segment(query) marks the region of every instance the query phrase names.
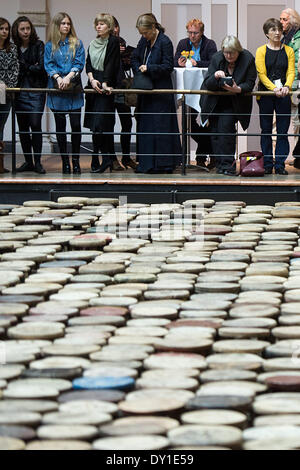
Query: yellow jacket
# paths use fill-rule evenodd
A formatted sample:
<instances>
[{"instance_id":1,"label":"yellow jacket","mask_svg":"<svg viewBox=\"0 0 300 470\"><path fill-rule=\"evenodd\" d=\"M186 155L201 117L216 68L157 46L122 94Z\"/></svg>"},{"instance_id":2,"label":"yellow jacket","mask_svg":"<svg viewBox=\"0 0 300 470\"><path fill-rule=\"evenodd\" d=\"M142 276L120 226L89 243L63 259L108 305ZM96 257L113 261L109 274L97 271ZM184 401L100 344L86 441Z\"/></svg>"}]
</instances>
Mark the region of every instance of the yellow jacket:
<instances>
[{"instance_id":1,"label":"yellow jacket","mask_svg":"<svg viewBox=\"0 0 300 470\"><path fill-rule=\"evenodd\" d=\"M266 44L257 49L255 61L258 75L260 81L267 89L271 91L275 89L276 85L267 77L267 73L265 61L267 46ZM294 52L292 48L284 44L285 51L288 59L288 67L286 75L286 82L282 85L291 89L294 80L295 74L295 57Z\"/></svg>"}]
</instances>

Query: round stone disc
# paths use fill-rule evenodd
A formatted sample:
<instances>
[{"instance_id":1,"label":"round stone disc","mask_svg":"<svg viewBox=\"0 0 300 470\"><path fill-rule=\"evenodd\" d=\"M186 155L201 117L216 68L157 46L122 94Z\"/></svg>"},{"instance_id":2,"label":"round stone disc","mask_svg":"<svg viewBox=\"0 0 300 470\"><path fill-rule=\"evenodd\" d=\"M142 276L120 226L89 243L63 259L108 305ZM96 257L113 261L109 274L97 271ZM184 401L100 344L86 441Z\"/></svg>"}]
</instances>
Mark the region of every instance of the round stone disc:
<instances>
[{"instance_id":1,"label":"round stone disc","mask_svg":"<svg viewBox=\"0 0 300 470\"><path fill-rule=\"evenodd\" d=\"M244 450L288 450L299 449L299 439L280 439L257 440L252 440L244 442L243 447Z\"/></svg>"},{"instance_id":2,"label":"round stone disc","mask_svg":"<svg viewBox=\"0 0 300 470\"><path fill-rule=\"evenodd\" d=\"M0 380L7 380L14 379L20 376L24 367L25 366L17 365L9 365L1 364L0 371Z\"/></svg>"},{"instance_id":3,"label":"round stone disc","mask_svg":"<svg viewBox=\"0 0 300 470\"><path fill-rule=\"evenodd\" d=\"M294 439L299 438L300 432L299 427L293 426L284 425L278 426L262 426L249 428L243 431L243 438L245 441L252 440L264 440L275 439L280 440L284 435L284 439Z\"/></svg>"},{"instance_id":4,"label":"round stone disc","mask_svg":"<svg viewBox=\"0 0 300 470\"><path fill-rule=\"evenodd\" d=\"M72 424L73 425L46 425L42 426L37 429L37 434L40 439L56 439L61 440L67 439L78 440L90 440L97 437L98 433L97 428L93 426Z\"/></svg>"},{"instance_id":5,"label":"round stone disc","mask_svg":"<svg viewBox=\"0 0 300 470\"><path fill-rule=\"evenodd\" d=\"M29 441L35 439L36 435L35 431L31 428L27 426L20 426L9 424L5 425L0 425L0 436L3 437L9 437L13 438L20 439L23 441Z\"/></svg>"},{"instance_id":6,"label":"round stone disc","mask_svg":"<svg viewBox=\"0 0 300 470\"><path fill-rule=\"evenodd\" d=\"M144 365L145 369L172 369L185 368L206 369L206 362L203 356L197 354L185 353L175 353L169 352L167 353L163 353L153 354L148 358L144 360Z\"/></svg>"},{"instance_id":7,"label":"round stone disc","mask_svg":"<svg viewBox=\"0 0 300 470\"><path fill-rule=\"evenodd\" d=\"M149 414L162 413L177 411L181 410L184 406L184 402L175 398L168 397L169 399L163 397L159 398L138 399L134 399L123 401L119 403L119 409L125 413L132 414L136 414L145 415Z\"/></svg>"},{"instance_id":8,"label":"round stone disc","mask_svg":"<svg viewBox=\"0 0 300 470\"><path fill-rule=\"evenodd\" d=\"M157 450L166 448L169 444L169 440L165 437L152 435L142 435L138 434L138 435L116 437L112 437L102 438L97 440L93 442L93 449L96 450Z\"/></svg>"},{"instance_id":9,"label":"round stone disc","mask_svg":"<svg viewBox=\"0 0 300 470\"><path fill-rule=\"evenodd\" d=\"M134 388L135 380L131 377L111 377L84 377L73 380L73 389L84 390L111 389L111 390L115 389L120 390L128 390Z\"/></svg>"},{"instance_id":10,"label":"round stone disc","mask_svg":"<svg viewBox=\"0 0 300 470\"><path fill-rule=\"evenodd\" d=\"M10 411L6 412L2 412L0 418L0 424L3 425L7 425L9 424L14 425L18 425L37 426L40 422L42 418L40 414L39 413L26 411L22 412L19 410L14 412ZM15 436L11 436L9 437L13 437Z\"/></svg>"},{"instance_id":11,"label":"round stone disc","mask_svg":"<svg viewBox=\"0 0 300 470\"><path fill-rule=\"evenodd\" d=\"M263 368L266 372L270 371L291 370L300 370L300 364L296 354L296 360L292 361L290 357L280 357L272 359L268 359L263 362Z\"/></svg>"},{"instance_id":12,"label":"round stone disc","mask_svg":"<svg viewBox=\"0 0 300 470\"><path fill-rule=\"evenodd\" d=\"M6 389L3 394L4 398L23 399L32 399L36 398L40 399L45 398L45 399L50 398L56 398L59 394L58 390L54 387L47 385L32 385L28 385L16 386L11 386ZM29 424L27 423L17 423L20 424Z\"/></svg>"},{"instance_id":13,"label":"round stone disc","mask_svg":"<svg viewBox=\"0 0 300 470\"><path fill-rule=\"evenodd\" d=\"M32 362L30 364L30 369L40 369L38 370L45 369L72 369L80 367L85 368L89 367L91 361L81 358L75 357L53 356L55 357L50 357Z\"/></svg>"},{"instance_id":14,"label":"round stone disc","mask_svg":"<svg viewBox=\"0 0 300 470\"><path fill-rule=\"evenodd\" d=\"M181 415L181 420L183 424L211 425L223 425L236 426L242 428L246 425L247 421L247 416L244 414L236 411L224 410L199 410L185 413Z\"/></svg>"},{"instance_id":15,"label":"round stone disc","mask_svg":"<svg viewBox=\"0 0 300 470\"><path fill-rule=\"evenodd\" d=\"M39 440L37 441L33 441L26 445L26 450L33 451L44 451L42 450L48 451L52 450L57 451L57 450L70 451L84 451L91 450L92 446L89 443L77 440Z\"/></svg>"},{"instance_id":16,"label":"round stone disc","mask_svg":"<svg viewBox=\"0 0 300 470\"><path fill-rule=\"evenodd\" d=\"M259 398L256 399L253 404L253 409L256 414L261 415L275 414L277 415L289 413L290 414L299 414L300 404L300 394L280 394L268 394L268 400ZM284 408L283 403L285 403Z\"/></svg>"},{"instance_id":17,"label":"round stone disc","mask_svg":"<svg viewBox=\"0 0 300 470\"><path fill-rule=\"evenodd\" d=\"M91 425L98 426L110 422L112 418L109 414L101 412L95 410L88 412L89 411L81 412L63 412L61 411L53 413L49 413L44 415L42 421L43 424L66 425Z\"/></svg>"},{"instance_id":18,"label":"round stone disc","mask_svg":"<svg viewBox=\"0 0 300 470\"><path fill-rule=\"evenodd\" d=\"M25 448L25 444L22 440L10 437L1 437L0 435L0 450L8 450L12 451L19 450L24 450Z\"/></svg>"},{"instance_id":19,"label":"round stone disc","mask_svg":"<svg viewBox=\"0 0 300 470\"><path fill-rule=\"evenodd\" d=\"M215 381L215 382L203 384L200 389L197 393L197 396L207 396L211 395L215 396L219 395L226 396L226 395L233 396L253 396L257 393L261 393L266 392L267 389L265 385L254 383L256 382L240 381Z\"/></svg>"},{"instance_id":20,"label":"round stone disc","mask_svg":"<svg viewBox=\"0 0 300 470\"><path fill-rule=\"evenodd\" d=\"M244 303L246 304L239 304L239 306L234 307L230 309L229 316L232 318L245 318L266 317L275 317L279 314L279 309L271 305L261 304L257 303L250 304Z\"/></svg>"},{"instance_id":21,"label":"round stone disc","mask_svg":"<svg viewBox=\"0 0 300 470\"><path fill-rule=\"evenodd\" d=\"M299 426L300 420L300 416L296 414L285 414L283 415L272 415L260 416L256 418L255 419L253 423L255 427L264 426L273 426L288 425L292 425Z\"/></svg>"},{"instance_id":22,"label":"round stone disc","mask_svg":"<svg viewBox=\"0 0 300 470\"><path fill-rule=\"evenodd\" d=\"M59 403L73 402L78 400L82 401L91 400L97 400L110 402L117 403L125 398L125 393L118 390L77 390L75 391L62 393L59 397L58 400Z\"/></svg>"},{"instance_id":23,"label":"round stone disc","mask_svg":"<svg viewBox=\"0 0 300 470\"><path fill-rule=\"evenodd\" d=\"M215 354L207 357L208 366L213 369L226 368L232 369L233 368L243 369L250 370L256 370L261 367L263 362L262 358L257 355L252 354L240 353L223 353L221 354Z\"/></svg>"},{"instance_id":24,"label":"round stone disc","mask_svg":"<svg viewBox=\"0 0 300 470\"><path fill-rule=\"evenodd\" d=\"M249 409L252 403L253 398L251 396L241 395L237 396L223 395L209 395L207 396L203 395L196 397L192 399L186 404L186 408L191 410L212 409L230 409L241 411L245 411Z\"/></svg>"},{"instance_id":25,"label":"round stone disc","mask_svg":"<svg viewBox=\"0 0 300 470\"><path fill-rule=\"evenodd\" d=\"M0 400L0 412L10 412L14 413L18 411L23 412L29 412L42 413L54 411L58 410L58 405L55 401L51 400L26 399L18 400L12 399L6 400Z\"/></svg>"},{"instance_id":26,"label":"round stone disc","mask_svg":"<svg viewBox=\"0 0 300 470\"><path fill-rule=\"evenodd\" d=\"M220 381L239 380L255 381L257 376L256 372L243 370L235 369L216 370L208 370L201 373L200 376L201 383Z\"/></svg>"},{"instance_id":27,"label":"round stone disc","mask_svg":"<svg viewBox=\"0 0 300 470\"><path fill-rule=\"evenodd\" d=\"M170 430L175 428L179 426L179 422L172 418L165 416L128 416L130 417L125 417L114 420L111 424L104 427L106 428L110 427L109 431L115 433L119 432L123 434L122 427L127 428L131 435L134 428L139 430L133 434L136 434L139 432L144 432L144 428L145 429L150 426L154 426L158 429L164 430L158 434L163 434ZM120 431L116 430L121 427ZM101 426L100 433L102 430Z\"/></svg>"},{"instance_id":28,"label":"round stone disc","mask_svg":"<svg viewBox=\"0 0 300 470\"><path fill-rule=\"evenodd\" d=\"M105 414L116 414L118 410L118 406L113 403L107 401L95 400L73 400L59 405L59 411L65 413L71 414L76 413L90 413L95 412Z\"/></svg>"},{"instance_id":29,"label":"round stone disc","mask_svg":"<svg viewBox=\"0 0 300 470\"><path fill-rule=\"evenodd\" d=\"M213 345L213 351L217 353L246 353L261 354L264 350L264 349L271 344L265 341L241 339L242 340L224 340L216 341Z\"/></svg>"},{"instance_id":30,"label":"round stone disc","mask_svg":"<svg viewBox=\"0 0 300 470\"><path fill-rule=\"evenodd\" d=\"M213 445L228 446L232 448L239 448L241 445L243 436L240 430L232 426L220 426L212 425L208 426L202 425L184 425L169 431L168 436L172 445Z\"/></svg>"},{"instance_id":31,"label":"round stone disc","mask_svg":"<svg viewBox=\"0 0 300 470\"><path fill-rule=\"evenodd\" d=\"M5 303L1 304L0 302L0 315L11 315L15 316L20 317L26 314L28 310L28 305L19 303Z\"/></svg>"},{"instance_id":32,"label":"round stone disc","mask_svg":"<svg viewBox=\"0 0 300 470\"><path fill-rule=\"evenodd\" d=\"M100 347L93 344L89 345L89 344L84 345L76 344L53 344L43 348L43 353L48 356L48 355L53 356L77 356L86 357L90 354L95 352L100 351Z\"/></svg>"},{"instance_id":33,"label":"round stone disc","mask_svg":"<svg viewBox=\"0 0 300 470\"><path fill-rule=\"evenodd\" d=\"M35 322L37 323L21 323L15 327L9 328L8 331L8 335L10 338L21 339L52 339L57 338L63 336L64 330L64 325L60 323Z\"/></svg>"},{"instance_id":34,"label":"round stone disc","mask_svg":"<svg viewBox=\"0 0 300 470\"><path fill-rule=\"evenodd\" d=\"M207 339L200 339L189 337L185 337L182 332L182 336L174 335L174 339L170 334L167 338L161 339L157 339L153 346L154 346L157 351L162 351L185 352L191 352L206 354L209 352L213 342Z\"/></svg>"},{"instance_id":35,"label":"round stone disc","mask_svg":"<svg viewBox=\"0 0 300 470\"><path fill-rule=\"evenodd\" d=\"M278 391L282 391L299 392L300 390L300 376L287 376L279 372L278 375L275 375L271 377L265 378L265 382L270 389L271 390Z\"/></svg>"}]
</instances>

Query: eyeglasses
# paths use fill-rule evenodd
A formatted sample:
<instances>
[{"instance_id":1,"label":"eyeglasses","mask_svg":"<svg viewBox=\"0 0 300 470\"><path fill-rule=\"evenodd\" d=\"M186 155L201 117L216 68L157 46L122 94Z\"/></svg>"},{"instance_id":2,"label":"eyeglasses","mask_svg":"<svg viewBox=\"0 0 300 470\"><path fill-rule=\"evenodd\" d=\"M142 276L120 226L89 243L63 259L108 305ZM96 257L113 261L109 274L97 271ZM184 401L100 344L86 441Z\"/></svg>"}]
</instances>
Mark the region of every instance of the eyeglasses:
<instances>
[{"instance_id":1,"label":"eyeglasses","mask_svg":"<svg viewBox=\"0 0 300 470\"><path fill-rule=\"evenodd\" d=\"M201 33L199 32L187 31L188 35L198 35Z\"/></svg>"},{"instance_id":2,"label":"eyeglasses","mask_svg":"<svg viewBox=\"0 0 300 470\"><path fill-rule=\"evenodd\" d=\"M230 56L232 56L236 54L238 52L236 51L225 51L224 49L223 54Z\"/></svg>"}]
</instances>

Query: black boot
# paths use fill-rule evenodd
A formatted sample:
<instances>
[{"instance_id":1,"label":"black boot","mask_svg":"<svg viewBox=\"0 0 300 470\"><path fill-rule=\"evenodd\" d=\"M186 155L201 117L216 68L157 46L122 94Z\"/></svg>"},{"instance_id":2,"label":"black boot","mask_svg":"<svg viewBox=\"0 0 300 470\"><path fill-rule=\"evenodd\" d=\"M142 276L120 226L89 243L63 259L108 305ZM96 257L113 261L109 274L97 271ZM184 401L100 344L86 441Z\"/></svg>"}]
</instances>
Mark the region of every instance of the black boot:
<instances>
[{"instance_id":1,"label":"black boot","mask_svg":"<svg viewBox=\"0 0 300 470\"><path fill-rule=\"evenodd\" d=\"M34 171L39 174L45 174L46 172L41 163L41 157L39 156L35 156L34 159L35 164L34 165Z\"/></svg>"},{"instance_id":2,"label":"black boot","mask_svg":"<svg viewBox=\"0 0 300 470\"><path fill-rule=\"evenodd\" d=\"M72 157L73 174L81 174L81 170L79 161L79 157L78 156L76 157Z\"/></svg>"},{"instance_id":3,"label":"black boot","mask_svg":"<svg viewBox=\"0 0 300 470\"><path fill-rule=\"evenodd\" d=\"M65 174L71 174L71 169L69 161L69 157L67 156L63 156L61 157L62 161L62 173Z\"/></svg>"},{"instance_id":4,"label":"black boot","mask_svg":"<svg viewBox=\"0 0 300 470\"><path fill-rule=\"evenodd\" d=\"M113 162L111 157L110 157L107 156L102 158L102 162L98 169L93 172L96 173L103 173L106 169L110 168L109 169L111 173L113 169Z\"/></svg>"},{"instance_id":5,"label":"black boot","mask_svg":"<svg viewBox=\"0 0 300 470\"><path fill-rule=\"evenodd\" d=\"M35 171L35 167L32 160L32 156L30 155L25 155L24 158L25 158L25 162L18 168L17 167L16 172L20 172Z\"/></svg>"},{"instance_id":6,"label":"black boot","mask_svg":"<svg viewBox=\"0 0 300 470\"><path fill-rule=\"evenodd\" d=\"M99 159L98 155L94 155L92 156L91 169L91 173L97 172L98 169L99 171L100 166Z\"/></svg>"}]
</instances>

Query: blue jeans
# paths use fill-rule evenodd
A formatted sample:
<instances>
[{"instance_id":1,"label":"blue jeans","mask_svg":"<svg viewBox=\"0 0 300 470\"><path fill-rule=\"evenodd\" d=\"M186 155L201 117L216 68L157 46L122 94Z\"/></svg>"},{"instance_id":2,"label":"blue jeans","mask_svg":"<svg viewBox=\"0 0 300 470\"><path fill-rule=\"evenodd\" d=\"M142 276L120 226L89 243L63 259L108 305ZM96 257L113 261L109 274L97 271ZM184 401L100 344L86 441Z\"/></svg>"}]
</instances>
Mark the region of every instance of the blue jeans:
<instances>
[{"instance_id":1,"label":"blue jeans","mask_svg":"<svg viewBox=\"0 0 300 470\"><path fill-rule=\"evenodd\" d=\"M276 116L276 131L278 135L277 137L275 151L275 170L282 169L284 168L285 161L289 153L289 143L287 134L290 123L291 103L289 95L283 98L278 98L275 96L262 96L258 102L260 111L261 141L261 148L264 155L264 165L265 169L273 169L273 156L272 135L273 113L275 110Z\"/></svg>"},{"instance_id":2,"label":"blue jeans","mask_svg":"<svg viewBox=\"0 0 300 470\"><path fill-rule=\"evenodd\" d=\"M3 140L4 128L9 115L10 110L11 106L11 101L7 99L7 100L6 104L0 104L0 141L2 141Z\"/></svg>"}]
</instances>

